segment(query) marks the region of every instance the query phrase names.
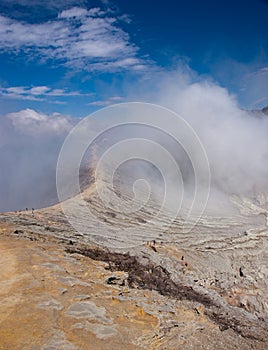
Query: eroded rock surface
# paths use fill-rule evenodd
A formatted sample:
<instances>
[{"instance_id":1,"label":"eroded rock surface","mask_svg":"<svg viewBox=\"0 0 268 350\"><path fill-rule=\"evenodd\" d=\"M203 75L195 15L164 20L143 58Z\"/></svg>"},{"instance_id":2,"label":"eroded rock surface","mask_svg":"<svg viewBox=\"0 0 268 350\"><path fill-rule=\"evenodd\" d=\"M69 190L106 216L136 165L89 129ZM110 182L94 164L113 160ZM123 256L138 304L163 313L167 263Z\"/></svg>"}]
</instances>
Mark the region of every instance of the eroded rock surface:
<instances>
[{"instance_id":1,"label":"eroded rock surface","mask_svg":"<svg viewBox=\"0 0 268 350\"><path fill-rule=\"evenodd\" d=\"M94 206L96 222L90 222L87 235L82 235L70 225L58 206L37 211L33 214L24 212L0 214L0 266L0 339L1 349L23 350L36 349L48 350L55 349L188 349L253 349L266 350L268 346L268 259L267 240L268 232L266 224L267 213L265 205L234 199L241 208L241 214L225 218L217 217L211 218L204 216L198 225L186 235L180 233L181 221L177 221L161 236L156 231L151 235L144 232L143 225L150 213L145 211L135 218L109 214L92 194L87 194L90 205ZM137 237L143 238L145 243L130 248L118 249L116 245L98 246L95 239L90 239L96 235L101 239L99 220L105 219L113 229L120 221L124 227L140 223L137 227ZM87 225L86 219L82 224Z\"/></svg>"}]
</instances>

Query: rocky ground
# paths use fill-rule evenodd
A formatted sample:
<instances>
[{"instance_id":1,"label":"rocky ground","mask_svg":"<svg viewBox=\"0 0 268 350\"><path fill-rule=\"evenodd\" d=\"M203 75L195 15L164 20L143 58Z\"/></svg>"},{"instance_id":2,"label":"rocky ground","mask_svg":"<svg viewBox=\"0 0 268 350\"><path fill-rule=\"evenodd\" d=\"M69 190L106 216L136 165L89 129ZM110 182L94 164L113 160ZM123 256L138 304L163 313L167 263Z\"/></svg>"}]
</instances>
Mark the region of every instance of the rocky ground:
<instances>
[{"instance_id":1,"label":"rocky ground","mask_svg":"<svg viewBox=\"0 0 268 350\"><path fill-rule=\"evenodd\" d=\"M72 228L58 206L33 212L0 213L0 245L1 249L0 264L0 349L38 350L113 349L240 349L268 349L268 297L267 292L268 264L266 210L263 205L245 202L238 204L244 208L242 216L209 220L206 216L190 234L179 235L179 221L164 235L131 248L118 249L112 246L98 245L92 237L99 232L100 226L93 222L89 228L90 235L85 237ZM98 220L108 220L111 226L115 226L117 220L127 225L133 223L133 218L128 222L118 214L109 214L95 201L94 193L88 194L87 199L94 206ZM146 212L136 218L142 225L147 219Z\"/></svg>"}]
</instances>

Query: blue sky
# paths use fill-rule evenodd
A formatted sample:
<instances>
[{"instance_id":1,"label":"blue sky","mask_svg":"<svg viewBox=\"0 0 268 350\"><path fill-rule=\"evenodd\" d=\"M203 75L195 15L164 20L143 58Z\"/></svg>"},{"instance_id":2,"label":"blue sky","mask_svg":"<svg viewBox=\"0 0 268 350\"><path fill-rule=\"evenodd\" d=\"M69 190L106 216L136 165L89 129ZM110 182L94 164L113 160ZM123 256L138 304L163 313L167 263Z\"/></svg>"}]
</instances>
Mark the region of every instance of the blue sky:
<instances>
[{"instance_id":1,"label":"blue sky","mask_svg":"<svg viewBox=\"0 0 268 350\"><path fill-rule=\"evenodd\" d=\"M192 70L195 78L212 80L235 95L242 108L260 108L268 105L268 29L267 24L268 0L227 0L223 1L173 0L158 1L154 0L133 1L121 0L110 1L62 0L1 0L0 9L0 91L1 115L28 108L45 113L59 113L81 117L101 107L135 98L135 93L141 86L153 89L158 75L173 72L179 65L181 70Z\"/></svg>"}]
</instances>

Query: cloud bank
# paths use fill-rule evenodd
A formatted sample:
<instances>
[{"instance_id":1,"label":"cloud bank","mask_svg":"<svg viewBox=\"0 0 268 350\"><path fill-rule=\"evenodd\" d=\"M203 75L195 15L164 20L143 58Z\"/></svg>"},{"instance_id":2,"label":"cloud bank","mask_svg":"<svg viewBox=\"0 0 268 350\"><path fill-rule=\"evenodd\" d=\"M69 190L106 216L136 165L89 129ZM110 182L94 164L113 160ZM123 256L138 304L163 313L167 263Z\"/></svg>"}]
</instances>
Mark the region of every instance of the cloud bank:
<instances>
[{"instance_id":1,"label":"cloud bank","mask_svg":"<svg viewBox=\"0 0 268 350\"><path fill-rule=\"evenodd\" d=\"M0 211L17 210L35 207L41 207L49 205L57 201L55 182L55 171L58 154L62 143L65 137L73 125L74 121L68 117L59 114L47 115L30 109L26 109L15 113L11 113L4 116L0 116L0 161L1 165L0 180Z\"/></svg>"}]
</instances>

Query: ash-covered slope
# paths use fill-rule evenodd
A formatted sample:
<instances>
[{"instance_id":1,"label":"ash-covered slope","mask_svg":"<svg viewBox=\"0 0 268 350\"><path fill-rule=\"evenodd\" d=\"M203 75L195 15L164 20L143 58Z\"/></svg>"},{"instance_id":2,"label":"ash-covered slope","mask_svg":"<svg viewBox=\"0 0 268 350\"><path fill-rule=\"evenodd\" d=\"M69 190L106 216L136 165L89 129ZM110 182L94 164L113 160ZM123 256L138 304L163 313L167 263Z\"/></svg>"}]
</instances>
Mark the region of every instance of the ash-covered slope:
<instances>
[{"instance_id":1,"label":"ash-covered slope","mask_svg":"<svg viewBox=\"0 0 268 350\"><path fill-rule=\"evenodd\" d=\"M112 295L100 293L88 287L89 299L94 295L98 297L98 306L110 311L108 304L115 298L128 315L130 306L125 302L136 303L146 315L155 317L157 321L150 331L144 337L141 330L136 332L134 325L128 324L129 329L135 333L130 343L121 347L154 349L178 348L184 344L187 349L213 348L222 349L235 349L240 344L241 349L268 349L268 307L267 290L268 272L267 239L267 199L264 195L249 199L237 196L230 198L228 208L223 210L227 202L220 198L216 206L212 196L205 213L189 232L185 232L185 223L191 226L191 220L195 221L194 215L187 221L183 211L187 209L187 203L175 220L171 221L172 213L168 211L160 211L159 218L159 192L153 192L145 206L135 207L140 200L147 199L145 187L138 188L134 200L130 177L121 182L119 176L113 186L106 182L104 177L99 183L95 183L85 188L82 194L66 201L62 206L67 216L62 211L61 204L33 212L7 213L0 215L1 232L8 232L10 239L19 239L26 238L33 241L50 242L65 248L66 253L81 260L81 256L88 257L89 267L93 261L111 272L110 279L97 282L89 269L88 275L94 283L100 283L117 286ZM92 321L87 313L83 315L83 305L81 311L75 311L80 323L79 328L85 338L95 337L99 338L97 329L106 326L104 320ZM121 316L114 311L112 330L109 335L111 341L124 334L119 325ZM67 303L63 308L55 309L59 318L72 307ZM91 349L89 344L82 345L76 340L74 349ZM140 298L140 290L144 290L147 299ZM104 337L99 348L106 349ZM124 279L119 278L117 273L124 274ZM187 312L194 316L188 317Z\"/></svg>"}]
</instances>

